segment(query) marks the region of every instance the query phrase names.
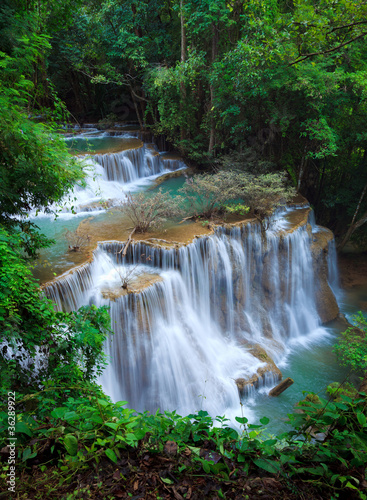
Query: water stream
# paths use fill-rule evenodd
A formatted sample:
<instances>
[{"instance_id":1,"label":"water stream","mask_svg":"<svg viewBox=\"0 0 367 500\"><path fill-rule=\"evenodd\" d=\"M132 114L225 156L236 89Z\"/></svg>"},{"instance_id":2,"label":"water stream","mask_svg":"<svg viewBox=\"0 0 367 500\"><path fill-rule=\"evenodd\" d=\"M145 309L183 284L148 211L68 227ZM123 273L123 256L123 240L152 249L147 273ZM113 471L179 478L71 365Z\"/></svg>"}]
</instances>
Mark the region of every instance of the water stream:
<instances>
[{"instance_id":1,"label":"water stream","mask_svg":"<svg viewBox=\"0 0 367 500\"><path fill-rule=\"evenodd\" d=\"M159 245L155 242L138 242L131 245L125 259L121 259L122 242L116 241L99 243L92 261L63 276L48 286L45 291L59 309L72 310L86 304L109 305L114 334L105 347L111 361L100 382L113 400L127 400L135 410L174 410L183 415L203 408L213 415L225 415L231 419L240 414L240 395L235 381L255 379L240 393L247 417L253 419L270 407L273 416L278 411L284 415L282 406L302 397L301 390L322 390L320 386L343 377L330 351L335 333L321 324L315 289L320 286L321 274L314 262L315 246L326 240L328 280L334 293L338 292L336 257L331 234L315 225L311 211L303 206L289 209L277 214L269 230L263 233L259 224L254 222L227 228L217 228L214 234L197 238L188 245ZM138 179L144 180L167 170L163 160L150 148L145 147L95 156L103 182L109 183L103 194L108 197L116 184L124 191L128 182ZM265 394L277 383L279 375L272 361L287 375L295 377L295 388L278 402ZM94 199L87 190L79 190L78 202L86 197ZM120 285L127 275L131 281L125 291ZM183 168L177 161L167 169Z\"/></svg>"}]
</instances>

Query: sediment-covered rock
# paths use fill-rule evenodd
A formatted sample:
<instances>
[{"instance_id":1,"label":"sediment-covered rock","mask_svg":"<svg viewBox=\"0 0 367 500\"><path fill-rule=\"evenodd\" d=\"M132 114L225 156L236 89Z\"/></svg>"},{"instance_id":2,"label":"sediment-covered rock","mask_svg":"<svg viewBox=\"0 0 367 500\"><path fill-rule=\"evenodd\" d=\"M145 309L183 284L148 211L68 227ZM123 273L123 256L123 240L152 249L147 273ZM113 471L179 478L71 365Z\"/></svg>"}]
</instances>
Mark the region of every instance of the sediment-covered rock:
<instances>
[{"instance_id":1,"label":"sediment-covered rock","mask_svg":"<svg viewBox=\"0 0 367 500\"><path fill-rule=\"evenodd\" d=\"M339 308L334 294L332 291L328 282L328 255L330 244L333 240L333 233L329 230L325 228L321 228L318 232L312 234L312 239L313 237L311 248L313 258L312 260L314 275L316 279L315 286L315 292L316 298L315 302L320 319L323 324L331 321L338 317L339 313Z\"/></svg>"},{"instance_id":2,"label":"sediment-covered rock","mask_svg":"<svg viewBox=\"0 0 367 500\"><path fill-rule=\"evenodd\" d=\"M258 368L256 373L247 379L243 378L239 378L235 380L235 382L239 391L240 395L245 395L249 388L253 387L257 388L259 385L263 385L267 378L269 374L274 381L278 381L282 379L282 374L280 370L276 365L272 358L268 354L264 348L258 344L255 344L251 346L246 345L250 353L255 357L264 363L264 365Z\"/></svg>"},{"instance_id":3,"label":"sediment-covered rock","mask_svg":"<svg viewBox=\"0 0 367 500\"><path fill-rule=\"evenodd\" d=\"M106 288L101 290L102 297L109 300L114 301L120 297L125 295L132 294L138 294L147 288L163 280L161 276L157 274L143 273L135 277L128 283L126 287L119 285L118 287L110 288Z\"/></svg>"}]
</instances>

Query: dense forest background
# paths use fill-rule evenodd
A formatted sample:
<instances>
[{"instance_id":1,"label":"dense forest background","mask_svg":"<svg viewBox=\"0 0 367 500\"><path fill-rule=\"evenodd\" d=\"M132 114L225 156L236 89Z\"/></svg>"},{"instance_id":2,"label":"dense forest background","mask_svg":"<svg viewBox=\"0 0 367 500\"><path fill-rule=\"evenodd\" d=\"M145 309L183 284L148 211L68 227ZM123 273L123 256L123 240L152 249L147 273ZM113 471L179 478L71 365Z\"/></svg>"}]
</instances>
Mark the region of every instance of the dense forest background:
<instances>
[{"instance_id":1,"label":"dense forest background","mask_svg":"<svg viewBox=\"0 0 367 500\"><path fill-rule=\"evenodd\" d=\"M338 236L351 236L367 219L366 119L367 11L366 1L338 0L252 0L248 1L176 0L76 0L58 1L4 0L0 8L0 39L2 86L9 101L25 108L29 117L53 117L59 121L67 119L82 123L98 121L138 121L141 128L149 128L157 135L162 135L187 158L202 166L220 168L228 164L258 172L285 169L296 188L308 198L315 210L319 222L332 228ZM363 242L364 231L359 230L353 236Z\"/></svg>"}]
</instances>

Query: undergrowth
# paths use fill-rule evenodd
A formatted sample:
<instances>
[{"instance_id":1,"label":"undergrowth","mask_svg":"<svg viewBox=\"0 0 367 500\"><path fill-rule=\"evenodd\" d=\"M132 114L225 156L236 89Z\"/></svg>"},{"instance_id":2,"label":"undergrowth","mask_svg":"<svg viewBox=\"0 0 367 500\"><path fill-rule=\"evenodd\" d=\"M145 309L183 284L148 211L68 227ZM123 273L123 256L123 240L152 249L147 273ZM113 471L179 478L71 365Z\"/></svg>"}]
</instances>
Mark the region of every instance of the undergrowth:
<instances>
[{"instance_id":1,"label":"undergrowth","mask_svg":"<svg viewBox=\"0 0 367 500\"><path fill-rule=\"evenodd\" d=\"M226 417L211 418L205 411L183 417L173 412L139 413L127 408L125 400L114 404L91 384L83 397L66 396L62 406L55 407L48 416L25 410L25 405L48 394L27 395L16 404L17 411L16 432L17 439L16 452L17 479L16 498L22 499L61 498L67 499L80 498L192 498L355 498L366 499L367 430L366 411L367 396L361 392L354 398L341 394L336 402L309 397L298 405L296 412L288 415L290 430L278 436L270 436L267 427L270 419L263 417L258 424L250 424L245 417L237 417L238 430L231 428ZM9 452L7 439L8 413L0 411L1 472L0 476L1 498L10 498L7 482Z\"/></svg>"}]
</instances>

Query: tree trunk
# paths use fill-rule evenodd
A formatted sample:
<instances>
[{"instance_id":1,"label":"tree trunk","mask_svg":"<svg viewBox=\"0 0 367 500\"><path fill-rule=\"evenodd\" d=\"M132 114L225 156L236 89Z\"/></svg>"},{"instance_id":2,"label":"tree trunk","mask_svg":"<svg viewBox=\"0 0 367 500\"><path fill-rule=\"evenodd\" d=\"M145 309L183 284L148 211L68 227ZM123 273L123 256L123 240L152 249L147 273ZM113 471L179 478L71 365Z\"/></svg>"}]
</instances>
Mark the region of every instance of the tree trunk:
<instances>
[{"instance_id":1,"label":"tree trunk","mask_svg":"<svg viewBox=\"0 0 367 500\"><path fill-rule=\"evenodd\" d=\"M185 21L183 11L184 0L180 0L180 8L181 30L181 63L185 62L186 58L186 36ZM180 117L182 120L183 111L186 99L186 90L185 85L183 81L181 81L180 86ZM185 128L182 123L180 130L180 137L182 141L186 139L186 132Z\"/></svg>"},{"instance_id":2,"label":"tree trunk","mask_svg":"<svg viewBox=\"0 0 367 500\"><path fill-rule=\"evenodd\" d=\"M143 124L139 111L135 96L134 97L134 93L131 88L131 95L133 102L134 106L138 121L139 121L140 130L143 131L144 129Z\"/></svg>"},{"instance_id":3,"label":"tree trunk","mask_svg":"<svg viewBox=\"0 0 367 500\"><path fill-rule=\"evenodd\" d=\"M303 177L307 161L306 156L306 151L307 147L305 145L304 150L304 152L302 156L300 167L300 168L297 185L297 193L299 193L301 186L301 184Z\"/></svg>"},{"instance_id":4,"label":"tree trunk","mask_svg":"<svg viewBox=\"0 0 367 500\"><path fill-rule=\"evenodd\" d=\"M184 0L180 0L180 9L181 29L181 62L184 62L186 59L186 47L187 43L186 36L185 21L183 11Z\"/></svg>"},{"instance_id":5,"label":"tree trunk","mask_svg":"<svg viewBox=\"0 0 367 500\"><path fill-rule=\"evenodd\" d=\"M211 122L210 129L210 135L209 146L208 151L209 155L212 155L215 144L215 123L213 110L215 101L214 88L213 84L211 82L210 87L210 111L211 115L210 124ZM217 56L218 52L219 33L217 25L212 21L212 63L213 65Z\"/></svg>"},{"instance_id":6,"label":"tree trunk","mask_svg":"<svg viewBox=\"0 0 367 500\"><path fill-rule=\"evenodd\" d=\"M292 385L294 382L294 380L289 377L286 378L286 379L282 381L275 387L269 392L269 396L277 396L279 395Z\"/></svg>"},{"instance_id":7,"label":"tree trunk","mask_svg":"<svg viewBox=\"0 0 367 500\"><path fill-rule=\"evenodd\" d=\"M125 257L130 244L131 244L132 240L132 237L136 230L136 228L134 228L129 235L128 239L126 242L125 246L120 250L119 254L122 253L122 258L124 258Z\"/></svg>"},{"instance_id":8,"label":"tree trunk","mask_svg":"<svg viewBox=\"0 0 367 500\"><path fill-rule=\"evenodd\" d=\"M355 221L359 211L362 202L366 193L367 189L367 183L364 187L359 200L355 211L353 217L352 221L342 241L338 246L338 250L341 250L349 240L350 238L357 228L364 224L367 220L367 212L363 214L361 218L356 222Z\"/></svg>"}]
</instances>

